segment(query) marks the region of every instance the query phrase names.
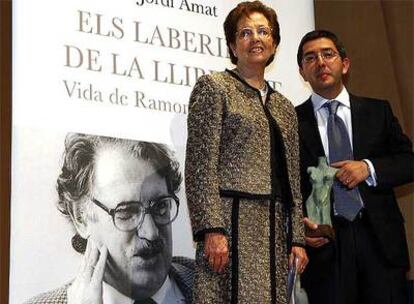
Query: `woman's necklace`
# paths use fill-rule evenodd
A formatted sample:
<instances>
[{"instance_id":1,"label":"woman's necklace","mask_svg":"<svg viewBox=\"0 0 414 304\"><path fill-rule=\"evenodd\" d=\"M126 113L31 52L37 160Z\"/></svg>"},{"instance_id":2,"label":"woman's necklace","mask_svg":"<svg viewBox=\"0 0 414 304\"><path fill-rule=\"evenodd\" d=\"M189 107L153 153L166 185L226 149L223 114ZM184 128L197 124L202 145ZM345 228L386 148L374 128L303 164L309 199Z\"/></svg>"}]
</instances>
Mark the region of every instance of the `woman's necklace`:
<instances>
[{"instance_id":1,"label":"woman's necklace","mask_svg":"<svg viewBox=\"0 0 414 304\"><path fill-rule=\"evenodd\" d=\"M266 96L268 91L268 87L265 81L264 84L262 88L259 88L259 90L261 97L265 97Z\"/></svg>"},{"instance_id":2,"label":"woman's necklace","mask_svg":"<svg viewBox=\"0 0 414 304\"><path fill-rule=\"evenodd\" d=\"M260 93L260 95L263 101L267 95L268 91L268 86L266 82L264 81L263 87L258 89ZM240 72L237 68L232 71L235 71L237 75L245 81L247 82L243 76L242 76Z\"/></svg>"}]
</instances>

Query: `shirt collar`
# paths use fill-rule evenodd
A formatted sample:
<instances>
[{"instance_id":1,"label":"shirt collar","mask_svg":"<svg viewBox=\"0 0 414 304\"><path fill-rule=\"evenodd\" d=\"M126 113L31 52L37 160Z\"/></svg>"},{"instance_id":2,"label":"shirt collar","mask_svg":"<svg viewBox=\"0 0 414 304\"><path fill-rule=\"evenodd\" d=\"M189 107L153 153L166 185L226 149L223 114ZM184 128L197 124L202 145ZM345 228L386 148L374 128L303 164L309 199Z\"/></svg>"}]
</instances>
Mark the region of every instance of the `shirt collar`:
<instances>
[{"instance_id":1,"label":"shirt collar","mask_svg":"<svg viewBox=\"0 0 414 304\"><path fill-rule=\"evenodd\" d=\"M168 292L172 287L172 285L171 280L169 276L167 276L166 279L161 287L152 297L152 299L158 303L165 303L165 297L166 297Z\"/></svg>"},{"instance_id":2,"label":"shirt collar","mask_svg":"<svg viewBox=\"0 0 414 304\"><path fill-rule=\"evenodd\" d=\"M134 300L121 293L113 287L105 282L103 282L103 303L106 304L116 304L114 303L121 304L133 304Z\"/></svg>"},{"instance_id":3,"label":"shirt collar","mask_svg":"<svg viewBox=\"0 0 414 304\"><path fill-rule=\"evenodd\" d=\"M348 108L350 108L350 99L349 94L346 88L344 86L342 90L340 93L336 98L332 99L327 99L321 96L314 92L312 93L311 98L314 110L315 113L319 111L323 106L325 103L331 100L336 100L340 102L340 103Z\"/></svg>"},{"instance_id":4,"label":"shirt collar","mask_svg":"<svg viewBox=\"0 0 414 304\"><path fill-rule=\"evenodd\" d=\"M103 281L103 304L133 304L134 300L128 297L121 293L110 285ZM159 290L155 294L150 297L158 303L164 303L166 296L168 292L172 287L171 279L167 276L163 284Z\"/></svg>"}]
</instances>

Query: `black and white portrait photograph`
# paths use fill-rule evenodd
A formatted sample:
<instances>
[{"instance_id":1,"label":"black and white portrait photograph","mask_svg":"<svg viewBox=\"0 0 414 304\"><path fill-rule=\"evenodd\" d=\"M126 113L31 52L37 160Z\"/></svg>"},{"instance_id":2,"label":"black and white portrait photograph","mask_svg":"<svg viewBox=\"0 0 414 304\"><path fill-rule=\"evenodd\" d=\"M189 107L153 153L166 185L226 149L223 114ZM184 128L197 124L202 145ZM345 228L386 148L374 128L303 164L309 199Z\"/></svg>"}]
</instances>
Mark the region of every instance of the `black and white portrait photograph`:
<instances>
[{"instance_id":1,"label":"black and white portrait photograph","mask_svg":"<svg viewBox=\"0 0 414 304\"><path fill-rule=\"evenodd\" d=\"M36 278L55 276L56 272L66 278L35 294L25 296L24 303L130 303L168 303L191 303L191 289L194 265L190 250L186 255L175 256L173 231L172 227L186 207L179 197L183 179L180 166L175 154L167 145L157 143L77 133L67 133L61 142L62 152L58 160L57 172L47 174L56 177L47 193L52 194L53 202L45 204L51 209L42 215L39 211L46 208L34 208L32 214L26 214L23 225L33 229L32 233L26 234L34 243L19 242L16 253L24 255L19 261L32 264L21 283L39 284ZM51 246L41 258L35 260L30 252L37 252L38 246ZM35 190L30 201L34 204L40 204ZM49 227L49 231L35 230L37 226ZM185 233L177 232L177 238L185 237ZM71 275L61 273L68 267ZM42 238L51 238L45 243ZM43 174L38 171L40 181ZM16 232L17 239L23 237Z\"/></svg>"}]
</instances>

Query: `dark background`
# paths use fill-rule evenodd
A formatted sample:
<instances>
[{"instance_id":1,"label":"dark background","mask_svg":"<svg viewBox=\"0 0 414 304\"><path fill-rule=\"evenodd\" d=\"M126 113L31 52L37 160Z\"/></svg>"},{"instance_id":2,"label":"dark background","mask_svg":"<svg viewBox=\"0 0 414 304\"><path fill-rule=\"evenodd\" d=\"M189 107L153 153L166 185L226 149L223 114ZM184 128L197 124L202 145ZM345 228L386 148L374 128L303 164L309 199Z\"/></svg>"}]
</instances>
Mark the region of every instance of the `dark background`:
<instances>
[{"instance_id":1,"label":"dark background","mask_svg":"<svg viewBox=\"0 0 414 304\"><path fill-rule=\"evenodd\" d=\"M351 75L347 87L354 94L388 99L405 132L414 139L413 80L413 26L414 0L372 0L368 1L352 0L343 1L327 0L315 0L315 10L316 28L332 30L344 41L348 54L351 59ZM8 0L0 0L0 303L8 303L9 244L10 224L10 175L11 129L11 13L12 2ZM414 194L413 183L397 189L399 203L406 220L406 228L411 257L411 265L414 265ZM414 280L414 270L409 273L410 280ZM292 10L296 4L292 0Z\"/></svg>"}]
</instances>

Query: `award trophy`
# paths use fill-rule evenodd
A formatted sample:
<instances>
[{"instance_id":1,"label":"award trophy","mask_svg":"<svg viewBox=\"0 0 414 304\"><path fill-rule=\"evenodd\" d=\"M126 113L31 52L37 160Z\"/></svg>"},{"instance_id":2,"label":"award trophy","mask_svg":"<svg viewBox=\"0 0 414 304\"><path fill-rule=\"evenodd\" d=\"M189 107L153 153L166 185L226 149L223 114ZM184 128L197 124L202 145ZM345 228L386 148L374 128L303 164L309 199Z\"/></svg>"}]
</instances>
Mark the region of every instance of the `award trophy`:
<instances>
[{"instance_id":1,"label":"award trophy","mask_svg":"<svg viewBox=\"0 0 414 304\"><path fill-rule=\"evenodd\" d=\"M335 176L337 169L328 166L326 157L318 157L318 167L308 167L307 171L310 176L310 181L312 185L312 191L306 202L306 206L308 218L314 223L318 224L318 228L316 230L306 229L306 235L310 237L325 237L334 240L335 238L335 234L332 227L331 214L330 195Z\"/></svg>"}]
</instances>

